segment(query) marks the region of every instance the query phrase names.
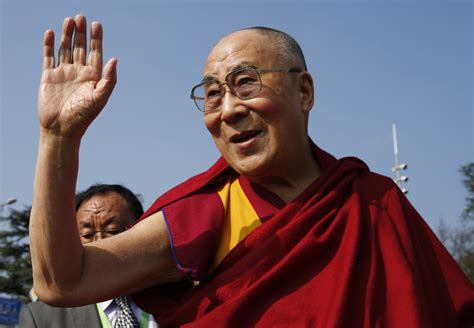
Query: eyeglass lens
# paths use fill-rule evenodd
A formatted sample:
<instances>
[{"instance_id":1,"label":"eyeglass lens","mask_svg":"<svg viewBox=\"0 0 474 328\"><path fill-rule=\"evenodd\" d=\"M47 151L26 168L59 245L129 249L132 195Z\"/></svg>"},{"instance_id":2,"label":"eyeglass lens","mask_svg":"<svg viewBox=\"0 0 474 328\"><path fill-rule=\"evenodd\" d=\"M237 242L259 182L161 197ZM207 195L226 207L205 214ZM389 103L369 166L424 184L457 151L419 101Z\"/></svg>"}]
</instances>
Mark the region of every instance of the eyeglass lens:
<instances>
[{"instance_id":1,"label":"eyeglass lens","mask_svg":"<svg viewBox=\"0 0 474 328\"><path fill-rule=\"evenodd\" d=\"M249 67L229 73L225 81L227 82L220 84L215 81L211 81L201 84L193 90L194 94L194 100L201 111L209 111L214 110L220 107L224 95L226 91L224 84L227 84L233 94L242 99L248 99L256 95L260 91L261 87L260 77L258 71L253 67Z\"/></svg>"}]
</instances>

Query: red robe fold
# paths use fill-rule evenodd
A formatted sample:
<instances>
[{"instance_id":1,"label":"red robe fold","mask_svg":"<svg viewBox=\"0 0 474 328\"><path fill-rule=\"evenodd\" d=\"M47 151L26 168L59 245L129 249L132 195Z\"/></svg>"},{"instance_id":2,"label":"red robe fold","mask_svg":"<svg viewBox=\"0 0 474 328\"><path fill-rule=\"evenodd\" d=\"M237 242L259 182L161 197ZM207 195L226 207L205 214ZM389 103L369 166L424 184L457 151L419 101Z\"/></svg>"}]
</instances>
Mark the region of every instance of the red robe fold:
<instances>
[{"instance_id":1,"label":"red robe fold","mask_svg":"<svg viewBox=\"0 0 474 328\"><path fill-rule=\"evenodd\" d=\"M225 257L208 280L189 290L172 303L166 297L162 289L150 290L138 294L133 298L140 307L154 314L161 327L184 325L199 327L220 327L224 326L247 327L255 326L262 327L451 327L462 326L471 327L474 323L474 287L419 215L391 179L370 172L364 163L354 157L337 160L315 146L315 156L322 169L322 175L300 195L250 234ZM160 197L144 215L148 216L169 204L212 183L219 183L232 169L221 159L205 173L192 178Z\"/></svg>"}]
</instances>

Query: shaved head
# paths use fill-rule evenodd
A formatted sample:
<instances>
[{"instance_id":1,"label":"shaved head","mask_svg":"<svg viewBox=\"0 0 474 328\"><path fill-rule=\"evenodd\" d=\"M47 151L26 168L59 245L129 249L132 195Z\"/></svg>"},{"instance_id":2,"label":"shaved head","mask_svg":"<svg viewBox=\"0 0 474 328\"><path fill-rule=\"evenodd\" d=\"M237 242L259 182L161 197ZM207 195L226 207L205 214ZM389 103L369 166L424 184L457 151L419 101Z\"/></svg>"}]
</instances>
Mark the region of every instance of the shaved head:
<instances>
[{"instance_id":1,"label":"shaved head","mask_svg":"<svg viewBox=\"0 0 474 328\"><path fill-rule=\"evenodd\" d=\"M262 70L257 77L248 73L242 74L242 78L236 80L244 85L253 83L261 85L257 94L245 100L231 92L225 93L217 110L204 113L204 122L222 156L236 172L263 184L268 182L269 177L284 177L289 171L296 172L303 166L311 166L313 161L307 132L308 116L313 104L314 90L311 75L305 69L304 60L300 48L294 39L284 33L265 28L248 28L230 34L221 39L210 52L204 67L203 77L214 83L222 81L229 85L229 76L233 77L240 68L253 67ZM308 150L302 154L301 148ZM299 71L291 71L292 67Z\"/></svg>"},{"instance_id":2,"label":"shaved head","mask_svg":"<svg viewBox=\"0 0 474 328\"><path fill-rule=\"evenodd\" d=\"M306 62L304 56L302 49L298 43L293 37L286 33L275 29L259 26L254 27L244 28L226 35L221 41L232 35L241 31L254 31L266 37L271 41L272 45L275 49L275 53L279 54L282 66L299 68L302 70L307 70Z\"/></svg>"}]
</instances>

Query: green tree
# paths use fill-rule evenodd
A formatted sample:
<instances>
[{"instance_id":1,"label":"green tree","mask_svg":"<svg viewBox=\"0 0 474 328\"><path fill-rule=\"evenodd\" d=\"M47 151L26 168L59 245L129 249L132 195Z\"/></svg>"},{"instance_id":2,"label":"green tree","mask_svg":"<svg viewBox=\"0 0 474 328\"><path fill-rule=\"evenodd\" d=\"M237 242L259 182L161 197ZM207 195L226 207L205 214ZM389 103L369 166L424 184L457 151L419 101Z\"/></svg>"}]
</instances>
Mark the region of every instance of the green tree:
<instances>
[{"instance_id":1,"label":"green tree","mask_svg":"<svg viewBox=\"0 0 474 328\"><path fill-rule=\"evenodd\" d=\"M474 162L473 162L461 167L460 171L463 176L463 182L468 194L466 198L466 206L462 214L462 226L458 231L456 237L464 243L462 247L460 245L457 259L460 265L473 282L474 280Z\"/></svg>"},{"instance_id":2,"label":"green tree","mask_svg":"<svg viewBox=\"0 0 474 328\"><path fill-rule=\"evenodd\" d=\"M462 166L459 171L463 177L463 183L469 195L466 198L466 206L461 215L461 220L459 225L450 230L442 221L438 229L438 234L441 240L453 256L470 279L474 282L474 162Z\"/></svg>"},{"instance_id":3,"label":"green tree","mask_svg":"<svg viewBox=\"0 0 474 328\"><path fill-rule=\"evenodd\" d=\"M7 227L7 229L0 231L0 292L8 294L25 302L29 301L29 291L32 286L32 277L31 260L29 251L28 234L28 229L31 206L22 210L10 210L8 215L0 218L2 225Z\"/></svg>"},{"instance_id":4,"label":"green tree","mask_svg":"<svg viewBox=\"0 0 474 328\"><path fill-rule=\"evenodd\" d=\"M466 206L463 212L462 216L463 220L468 222L474 224L474 162L468 164L461 167L459 171L463 176L463 183L467 190L468 194L466 198Z\"/></svg>"}]
</instances>

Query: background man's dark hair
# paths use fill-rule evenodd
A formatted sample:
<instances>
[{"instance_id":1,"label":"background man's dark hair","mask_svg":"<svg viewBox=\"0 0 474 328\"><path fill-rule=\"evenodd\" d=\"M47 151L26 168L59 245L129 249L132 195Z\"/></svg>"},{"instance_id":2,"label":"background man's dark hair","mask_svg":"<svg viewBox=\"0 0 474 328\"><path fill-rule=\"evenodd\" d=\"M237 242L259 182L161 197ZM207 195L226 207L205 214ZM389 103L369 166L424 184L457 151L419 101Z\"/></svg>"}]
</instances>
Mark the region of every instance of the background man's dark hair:
<instances>
[{"instance_id":1,"label":"background man's dark hair","mask_svg":"<svg viewBox=\"0 0 474 328\"><path fill-rule=\"evenodd\" d=\"M76 213L82 204L82 203L90 199L95 196L100 195L105 195L111 193L116 193L120 195L127 201L128 207L130 211L133 215L134 221L138 219L144 213L143 208L140 200L141 196L135 194L130 190L122 185L116 184L95 184L87 189L76 194Z\"/></svg>"}]
</instances>

